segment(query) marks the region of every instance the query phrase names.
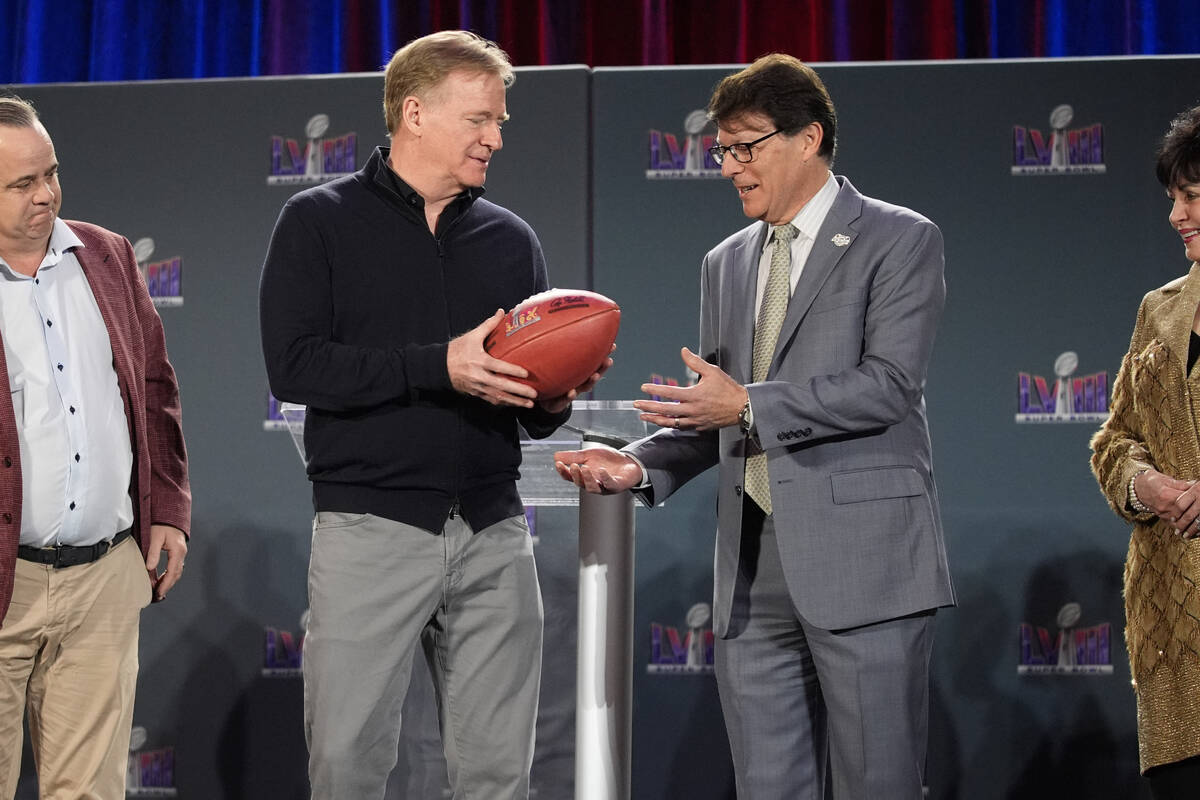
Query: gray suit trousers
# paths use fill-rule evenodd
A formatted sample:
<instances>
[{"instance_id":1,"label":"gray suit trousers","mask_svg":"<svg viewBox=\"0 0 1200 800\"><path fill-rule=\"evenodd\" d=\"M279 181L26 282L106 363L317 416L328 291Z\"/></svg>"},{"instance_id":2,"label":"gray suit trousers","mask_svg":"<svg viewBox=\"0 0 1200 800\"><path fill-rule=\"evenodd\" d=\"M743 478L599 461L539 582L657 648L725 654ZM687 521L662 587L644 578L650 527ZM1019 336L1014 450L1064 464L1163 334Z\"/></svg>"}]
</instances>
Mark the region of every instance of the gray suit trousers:
<instances>
[{"instance_id":1,"label":"gray suit trousers","mask_svg":"<svg viewBox=\"0 0 1200 800\"><path fill-rule=\"evenodd\" d=\"M878 800L921 800L927 741L929 668L933 629L933 611L844 630L822 630L804 619L794 608L781 567L773 518L754 510L747 512L728 638L716 640L715 663L720 698L731 745L739 800Z\"/></svg>"}]
</instances>

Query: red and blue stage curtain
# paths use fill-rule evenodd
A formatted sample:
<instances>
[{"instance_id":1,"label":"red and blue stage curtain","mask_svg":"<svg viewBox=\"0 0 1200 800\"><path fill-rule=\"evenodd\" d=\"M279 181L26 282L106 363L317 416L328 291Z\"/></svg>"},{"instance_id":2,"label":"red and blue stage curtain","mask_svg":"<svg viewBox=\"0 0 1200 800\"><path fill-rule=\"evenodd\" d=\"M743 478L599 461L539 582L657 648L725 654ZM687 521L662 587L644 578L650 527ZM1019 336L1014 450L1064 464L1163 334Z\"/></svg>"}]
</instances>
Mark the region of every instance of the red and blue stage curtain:
<instances>
[{"instance_id":1,"label":"red and blue stage curtain","mask_svg":"<svg viewBox=\"0 0 1200 800\"><path fill-rule=\"evenodd\" d=\"M787 51L811 62L912 59L942 59L1177 54L1200 52L1200 26L1195 25L1196 0L115 0L0 0L0 83L21 83L222 77L375 71L408 40L438 29L468 28L500 43L519 66L582 63L594 66L743 63L770 51Z\"/></svg>"}]
</instances>

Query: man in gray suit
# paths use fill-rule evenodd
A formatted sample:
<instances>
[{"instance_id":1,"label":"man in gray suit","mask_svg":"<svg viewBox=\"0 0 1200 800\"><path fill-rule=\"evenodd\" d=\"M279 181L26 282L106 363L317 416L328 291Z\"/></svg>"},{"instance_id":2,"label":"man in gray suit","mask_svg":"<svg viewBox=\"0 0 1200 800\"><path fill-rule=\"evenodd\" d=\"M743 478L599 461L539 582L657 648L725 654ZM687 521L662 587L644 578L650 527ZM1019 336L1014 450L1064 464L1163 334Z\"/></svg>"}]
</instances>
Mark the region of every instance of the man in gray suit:
<instances>
[{"instance_id":1,"label":"man in gray suit","mask_svg":"<svg viewBox=\"0 0 1200 800\"><path fill-rule=\"evenodd\" d=\"M683 348L683 361L700 376L694 387L642 386L665 401L637 401L643 419L667 428L620 451L596 450L556 453L558 472L592 493L635 490L658 502L714 463L720 469L715 589L716 672L741 800L821 798L828 784L837 800L907 800L921 797L927 737L929 668L935 608L954 604L940 522L923 395L927 366L945 296L943 246L939 228L918 213L862 196L846 178L832 175L837 114L817 73L791 56L770 55L718 84L708 113L718 124L718 144L710 151L734 185L746 215L757 221L714 247L702 263L700 357Z\"/></svg>"}]
</instances>

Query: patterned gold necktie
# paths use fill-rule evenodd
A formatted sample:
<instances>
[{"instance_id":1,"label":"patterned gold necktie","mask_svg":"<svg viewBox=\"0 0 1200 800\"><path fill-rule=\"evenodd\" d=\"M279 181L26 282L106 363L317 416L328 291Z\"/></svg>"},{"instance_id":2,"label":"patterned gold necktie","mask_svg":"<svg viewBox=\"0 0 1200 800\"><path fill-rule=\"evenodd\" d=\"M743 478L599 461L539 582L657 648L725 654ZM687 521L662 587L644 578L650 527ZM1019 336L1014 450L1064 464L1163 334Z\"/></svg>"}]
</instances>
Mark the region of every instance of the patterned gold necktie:
<instances>
[{"instance_id":1,"label":"patterned gold necktie","mask_svg":"<svg viewBox=\"0 0 1200 800\"><path fill-rule=\"evenodd\" d=\"M791 256L790 244L799 231L790 224L773 227L773 246L769 275L756 324L753 346L752 382L765 381L786 313L790 290ZM773 513L770 495L767 457L760 447L750 438L745 470L745 488L748 495L768 514Z\"/></svg>"}]
</instances>

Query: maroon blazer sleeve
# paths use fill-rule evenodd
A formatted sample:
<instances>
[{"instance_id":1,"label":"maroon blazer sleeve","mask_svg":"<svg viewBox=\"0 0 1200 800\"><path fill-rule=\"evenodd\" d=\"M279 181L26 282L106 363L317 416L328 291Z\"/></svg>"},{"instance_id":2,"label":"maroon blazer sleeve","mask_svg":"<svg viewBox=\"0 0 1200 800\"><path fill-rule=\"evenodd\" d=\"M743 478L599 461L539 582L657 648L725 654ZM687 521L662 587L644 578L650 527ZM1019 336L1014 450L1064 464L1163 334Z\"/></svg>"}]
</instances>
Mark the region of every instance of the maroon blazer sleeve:
<instances>
[{"instance_id":1,"label":"maroon blazer sleeve","mask_svg":"<svg viewBox=\"0 0 1200 800\"><path fill-rule=\"evenodd\" d=\"M145 350L143 387L146 418L145 442L150 464L149 496L151 505L148 517L150 524L166 524L177 528L190 536L191 499L186 450L183 437L180 395L174 370L168 359L163 326L152 301L128 241L122 238L132 269L133 294Z\"/></svg>"},{"instance_id":2,"label":"maroon blazer sleeve","mask_svg":"<svg viewBox=\"0 0 1200 800\"><path fill-rule=\"evenodd\" d=\"M188 533L190 526L191 498L185 446L182 433L180 399L175 373L167 357L163 326L150 297L128 240L89 223L67 222L85 246L74 251L91 288L107 330L124 405L134 459L130 490L135 514L134 530L145 556L151 524L168 524ZM0 622L6 614L11 598L21 518L22 493L18 442L9 392L0 392ZM0 345L0 369L8 373Z\"/></svg>"}]
</instances>

